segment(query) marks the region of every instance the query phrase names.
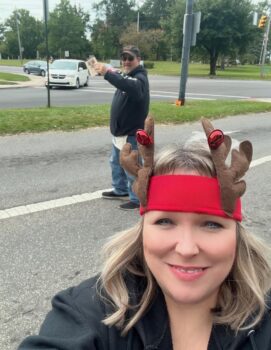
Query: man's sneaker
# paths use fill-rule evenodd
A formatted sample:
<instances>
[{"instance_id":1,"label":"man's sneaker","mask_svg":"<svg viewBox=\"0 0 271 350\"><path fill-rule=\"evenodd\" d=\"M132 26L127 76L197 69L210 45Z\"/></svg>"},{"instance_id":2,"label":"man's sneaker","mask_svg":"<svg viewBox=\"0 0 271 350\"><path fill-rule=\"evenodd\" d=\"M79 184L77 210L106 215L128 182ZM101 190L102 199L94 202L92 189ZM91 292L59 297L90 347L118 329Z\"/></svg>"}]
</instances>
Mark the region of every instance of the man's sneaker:
<instances>
[{"instance_id":1,"label":"man's sneaker","mask_svg":"<svg viewBox=\"0 0 271 350\"><path fill-rule=\"evenodd\" d=\"M109 191L107 192L102 192L102 197L106 199L120 199L125 200L129 199L129 198L128 194L120 194L120 195L115 193L114 191Z\"/></svg>"},{"instance_id":2,"label":"man's sneaker","mask_svg":"<svg viewBox=\"0 0 271 350\"><path fill-rule=\"evenodd\" d=\"M129 201L125 203L120 205L119 208L123 210L134 210L139 208L140 206L140 205L134 202Z\"/></svg>"}]
</instances>

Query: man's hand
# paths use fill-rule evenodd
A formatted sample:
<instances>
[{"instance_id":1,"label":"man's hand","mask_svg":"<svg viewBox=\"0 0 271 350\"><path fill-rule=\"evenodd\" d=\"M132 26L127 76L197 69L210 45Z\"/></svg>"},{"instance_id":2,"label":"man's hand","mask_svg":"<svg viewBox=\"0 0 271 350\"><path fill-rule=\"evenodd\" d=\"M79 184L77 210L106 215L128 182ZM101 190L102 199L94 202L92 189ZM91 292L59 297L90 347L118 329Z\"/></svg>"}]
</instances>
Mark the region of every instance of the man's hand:
<instances>
[{"instance_id":1,"label":"man's hand","mask_svg":"<svg viewBox=\"0 0 271 350\"><path fill-rule=\"evenodd\" d=\"M105 75L108 69L105 64L98 62L97 61L94 65L94 68L97 73L103 76Z\"/></svg>"}]
</instances>

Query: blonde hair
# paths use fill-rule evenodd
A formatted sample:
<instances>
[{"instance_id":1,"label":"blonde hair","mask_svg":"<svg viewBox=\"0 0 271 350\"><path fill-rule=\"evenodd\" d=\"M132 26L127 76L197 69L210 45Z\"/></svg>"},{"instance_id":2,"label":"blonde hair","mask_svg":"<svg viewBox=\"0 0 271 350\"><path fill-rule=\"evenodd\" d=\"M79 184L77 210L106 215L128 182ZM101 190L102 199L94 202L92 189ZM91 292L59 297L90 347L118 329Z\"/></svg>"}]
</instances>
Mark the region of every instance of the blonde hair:
<instances>
[{"instance_id":1,"label":"blonde hair","mask_svg":"<svg viewBox=\"0 0 271 350\"><path fill-rule=\"evenodd\" d=\"M158 287L144 259L142 242L143 218L137 225L112 237L104 247L103 251L105 259L98 283L100 294L103 298L107 295L106 299L111 305L113 309L112 313L103 320L104 324L111 326L114 325L122 330L124 336L142 316L150 304ZM252 327L260 321L265 311L265 302L266 296L271 287L271 268L265 255L266 245L257 238L248 233L241 224L237 222L237 245L235 262L229 275L221 285L216 310L213 310L214 323L229 325L235 331ZM209 150L205 146L206 142L189 144L181 148L173 148L165 150L159 154L155 161L154 175L171 173L180 168L184 169L195 170L201 175L215 177L215 171ZM127 275L140 276L146 280L145 289L137 305L131 305L129 292L125 281ZM125 318L129 309L135 310L132 317L128 320ZM253 313L254 319L248 319Z\"/></svg>"}]
</instances>

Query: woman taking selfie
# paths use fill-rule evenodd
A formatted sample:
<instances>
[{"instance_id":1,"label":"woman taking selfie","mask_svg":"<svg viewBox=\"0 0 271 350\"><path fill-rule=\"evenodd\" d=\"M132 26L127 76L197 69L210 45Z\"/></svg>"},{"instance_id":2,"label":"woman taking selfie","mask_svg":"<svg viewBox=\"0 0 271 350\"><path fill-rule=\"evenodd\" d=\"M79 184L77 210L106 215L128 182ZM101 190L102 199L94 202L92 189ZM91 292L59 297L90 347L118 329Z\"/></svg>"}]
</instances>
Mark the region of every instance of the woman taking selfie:
<instances>
[{"instance_id":1,"label":"woman taking selfie","mask_svg":"<svg viewBox=\"0 0 271 350\"><path fill-rule=\"evenodd\" d=\"M145 130L138 131L137 136L140 154L144 160L143 166L137 163L138 155L127 143L121 152L121 165L137 178L134 184L134 190L140 200L141 219L136 226L112 237L104 248L104 258L101 272L96 276L55 296L52 303L53 308L46 317L39 334L25 339L18 349L105 350L141 350L145 349L174 350L271 350L271 312L270 307L271 269L264 254L265 246L242 226L241 198L247 186L242 178L248 169L252 158L252 147L249 141L242 142L237 150L231 150L231 139L218 130L206 119L202 121L207 140L190 142L181 147L168 149L160 153L154 161L154 130L153 121L150 117L146 119ZM226 159L229 153L231 161L228 166Z\"/></svg>"}]
</instances>

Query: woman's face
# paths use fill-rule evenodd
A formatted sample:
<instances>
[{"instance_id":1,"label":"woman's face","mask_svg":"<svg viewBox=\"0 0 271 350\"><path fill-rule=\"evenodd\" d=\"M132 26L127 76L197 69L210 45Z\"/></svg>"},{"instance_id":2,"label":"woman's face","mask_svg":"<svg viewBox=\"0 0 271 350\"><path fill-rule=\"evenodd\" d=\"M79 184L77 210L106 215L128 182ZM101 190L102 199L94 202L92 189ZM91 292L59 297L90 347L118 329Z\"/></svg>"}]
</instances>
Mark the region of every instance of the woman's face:
<instances>
[{"instance_id":1,"label":"woman's face","mask_svg":"<svg viewBox=\"0 0 271 350\"><path fill-rule=\"evenodd\" d=\"M221 217L202 214L177 212L150 211L144 215L143 230L143 247L145 259L149 268L163 292L166 298L176 303L187 304L216 301L218 291L220 286L230 272L235 258L236 246L236 222L231 219L226 219Z\"/></svg>"}]
</instances>

